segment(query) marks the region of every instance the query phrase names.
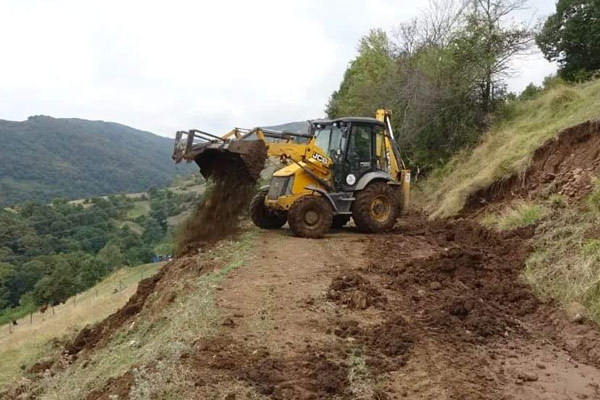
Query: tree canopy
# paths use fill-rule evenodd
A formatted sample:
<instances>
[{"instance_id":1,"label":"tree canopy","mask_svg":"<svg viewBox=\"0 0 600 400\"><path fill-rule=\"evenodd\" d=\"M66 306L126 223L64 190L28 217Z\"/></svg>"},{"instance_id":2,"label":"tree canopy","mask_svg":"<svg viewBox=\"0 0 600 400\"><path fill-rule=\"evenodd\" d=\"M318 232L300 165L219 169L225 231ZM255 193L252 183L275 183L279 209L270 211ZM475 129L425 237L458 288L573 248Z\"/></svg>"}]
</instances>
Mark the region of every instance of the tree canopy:
<instances>
[{"instance_id":1,"label":"tree canopy","mask_svg":"<svg viewBox=\"0 0 600 400\"><path fill-rule=\"evenodd\" d=\"M21 306L33 307L37 304L58 304L73 295L90 287L117 268L137 265L150 262L155 254L154 247L167 248L172 241L172 233L167 223L167 218L178 214L199 200L200 196L193 193L175 193L168 190L153 189L145 199L133 199L123 195L88 199L82 203L72 204L62 199L55 199L49 205L29 202L10 210L0 209L0 314L5 310ZM149 201L150 207L147 215L128 217L128 213L135 207L137 201ZM130 222L138 227L136 232L124 221Z\"/></svg>"},{"instance_id":2,"label":"tree canopy","mask_svg":"<svg viewBox=\"0 0 600 400\"><path fill-rule=\"evenodd\" d=\"M509 15L523 6L523 0L473 0L464 2L432 2L430 8L422 17L403 24L391 36L379 29L372 30L358 43L358 55L349 65L338 90L332 94L326 108L329 117L354 116L372 116L377 108L392 108L394 129L398 141L413 165L428 169L441 165L458 150L475 142L489 123L490 115L503 105L506 94L505 79L509 72L509 62L513 56L527 50L532 38L532 31L526 27L509 22Z\"/></svg>"},{"instance_id":3,"label":"tree canopy","mask_svg":"<svg viewBox=\"0 0 600 400\"><path fill-rule=\"evenodd\" d=\"M557 61L560 67L559 74L567 80L583 80L589 78L594 71L600 70L600 0L559 0L556 4L556 12L547 18L542 29L536 37L536 42L547 59L551 61Z\"/></svg>"}]
</instances>

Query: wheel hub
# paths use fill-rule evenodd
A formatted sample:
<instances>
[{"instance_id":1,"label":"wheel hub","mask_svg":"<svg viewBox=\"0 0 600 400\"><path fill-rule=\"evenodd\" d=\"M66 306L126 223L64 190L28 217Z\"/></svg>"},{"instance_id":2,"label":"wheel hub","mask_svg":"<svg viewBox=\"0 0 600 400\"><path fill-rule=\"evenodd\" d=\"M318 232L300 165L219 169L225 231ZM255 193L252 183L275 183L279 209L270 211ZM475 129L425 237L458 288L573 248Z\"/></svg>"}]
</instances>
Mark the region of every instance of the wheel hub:
<instances>
[{"instance_id":1,"label":"wheel hub","mask_svg":"<svg viewBox=\"0 0 600 400\"><path fill-rule=\"evenodd\" d=\"M380 222L386 221L389 217L391 213L391 205L388 198L385 196L377 196L373 201L371 205L371 214L372 218Z\"/></svg>"},{"instance_id":2,"label":"wheel hub","mask_svg":"<svg viewBox=\"0 0 600 400\"><path fill-rule=\"evenodd\" d=\"M305 214L305 220L306 224L311 226L317 224L319 220L319 216L317 212L310 210Z\"/></svg>"}]
</instances>

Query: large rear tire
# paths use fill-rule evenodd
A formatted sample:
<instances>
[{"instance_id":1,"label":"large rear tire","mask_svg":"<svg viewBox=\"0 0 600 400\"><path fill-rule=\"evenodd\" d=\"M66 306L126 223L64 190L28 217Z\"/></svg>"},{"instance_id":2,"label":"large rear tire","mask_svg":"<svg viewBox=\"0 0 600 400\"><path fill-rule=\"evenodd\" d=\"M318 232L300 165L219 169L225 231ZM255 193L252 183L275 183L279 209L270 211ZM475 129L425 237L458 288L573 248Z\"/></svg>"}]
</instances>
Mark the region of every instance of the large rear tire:
<instances>
[{"instance_id":1,"label":"large rear tire","mask_svg":"<svg viewBox=\"0 0 600 400\"><path fill-rule=\"evenodd\" d=\"M277 229L282 227L287 221L287 216L284 212L280 212L268 209L265 205L265 200L267 193L266 191L261 191L256 194L251 201L249 211L251 219L255 225L263 229Z\"/></svg>"},{"instance_id":2,"label":"large rear tire","mask_svg":"<svg viewBox=\"0 0 600 400\"><path fill-rule=\"evenodd\" d=\"M355 194L355 200L353 206L353 218L356 225L359 230L365 232L377 233L391 230L395 224L399 214L399 198L397 194L391 186L384 182L377 181L371 183L363 190Z\"/></svg>"},{"instance_id":3,"label":"large rear tire","mask_svg":"<svg viewBox=\"0 0 600 400\"><path fill-rule=\"evenodd\" d=\"M288 222L291 229L294 234L301 237L312 238L321 238L331 227L333 216L333 210L328 200L323 197L314 195L307 195L300 198L293 203L288 213Z\"/></svg>"}]
</instances>

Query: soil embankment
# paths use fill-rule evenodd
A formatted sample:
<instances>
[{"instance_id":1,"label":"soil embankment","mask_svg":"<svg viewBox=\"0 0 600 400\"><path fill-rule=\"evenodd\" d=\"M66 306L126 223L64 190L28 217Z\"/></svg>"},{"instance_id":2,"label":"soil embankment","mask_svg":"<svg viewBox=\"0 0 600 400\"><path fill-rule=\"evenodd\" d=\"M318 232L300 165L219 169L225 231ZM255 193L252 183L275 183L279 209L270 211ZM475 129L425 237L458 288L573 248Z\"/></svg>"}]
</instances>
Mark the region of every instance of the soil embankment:
<instances>
[{"instance_id":1,"label":"soil embankment","mask_svg":"<svg viewBox=\"0 0 600 400\"><path fill-rule=\"evenodd\" d=\"M538 198L546 198L555 193L563 195L570 202L576 202L593 189L591 179L600 175L600 120L592 120L566 129L559 133L556 139L550 140L536 150L533 156L530 166L522 173L513 175L507 179L498 181L486 188L474 193L468 198L462 213L469 214L490 207L499 207L502 203L515 199L532 200Z\"/></svg>"}]
</instances>

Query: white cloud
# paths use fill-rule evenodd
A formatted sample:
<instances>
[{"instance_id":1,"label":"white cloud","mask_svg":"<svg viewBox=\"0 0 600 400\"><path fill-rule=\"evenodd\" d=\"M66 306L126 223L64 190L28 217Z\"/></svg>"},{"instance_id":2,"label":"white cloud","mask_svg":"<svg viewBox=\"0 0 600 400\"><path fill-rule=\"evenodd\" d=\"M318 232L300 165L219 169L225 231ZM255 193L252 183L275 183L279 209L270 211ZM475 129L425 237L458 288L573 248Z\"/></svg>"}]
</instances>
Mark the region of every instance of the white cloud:
<instances>
[{"instance_id":1,"label":"white cloud","mask_svg":"<svg viewBox=\"0 0 600 400\"><path fill-rule=\"evenodd\" d=\"M268 0L174 1L126 0L82 1L78 0L0 0L0 118L22 120L33 114L111 120L169 136L177 129L196 127L219 133L236 126L250 127L260 124L273 124L322 116L325 104L331 92L337 88L348 62L355 56L358 39L373 27L390 28L418 14L419 2L392 0L296 0L282 1ZM529 70L534 66L550 71L546 62L539 58L534 64L522 63L514 88L519 89L538 77L539 72ZM552 11L552 0L539 1L546 13Z\"/></svg>"}]
</instances>

